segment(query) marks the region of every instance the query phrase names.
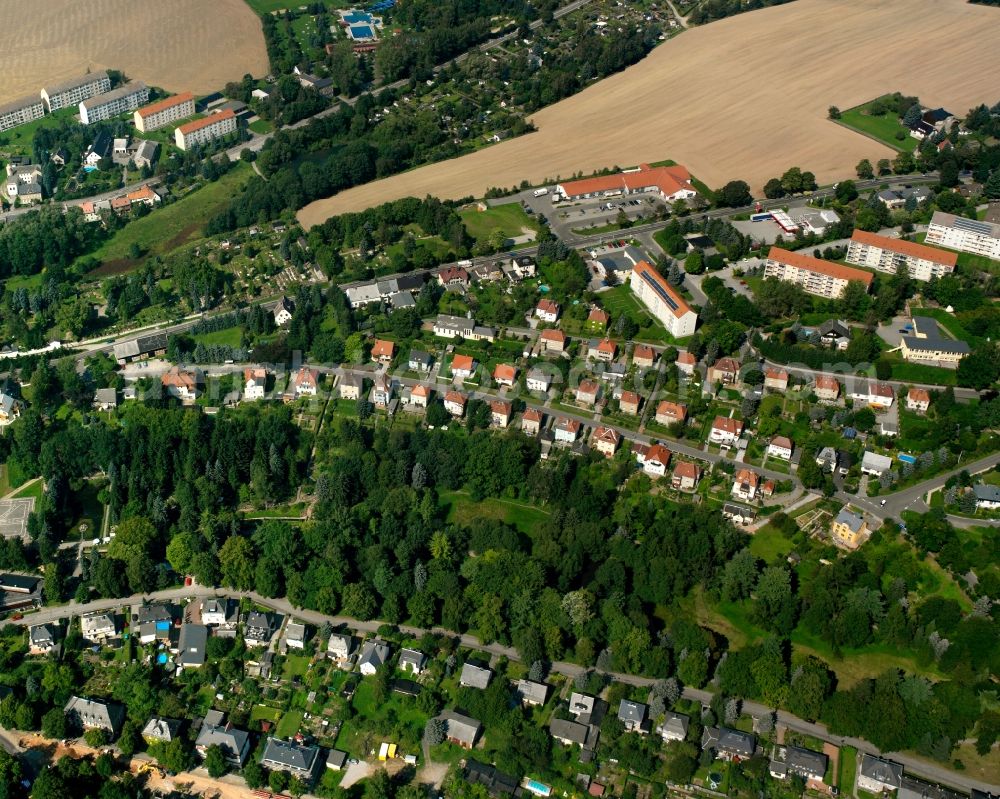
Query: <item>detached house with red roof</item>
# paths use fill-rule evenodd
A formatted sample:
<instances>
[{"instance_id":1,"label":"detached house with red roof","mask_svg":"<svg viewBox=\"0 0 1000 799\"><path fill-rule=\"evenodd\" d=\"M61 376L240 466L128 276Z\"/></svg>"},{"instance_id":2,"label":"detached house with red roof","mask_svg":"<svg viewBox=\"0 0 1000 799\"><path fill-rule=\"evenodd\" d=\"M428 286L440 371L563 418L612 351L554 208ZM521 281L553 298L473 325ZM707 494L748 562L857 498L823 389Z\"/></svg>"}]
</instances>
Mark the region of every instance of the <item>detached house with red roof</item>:
<instances>
[{"instance_id":1,"label":"detached house with red roof","mask_svg":"<svg viewBox=\"0 0 1000 799\"><path fill-rule=\"evenodd\" d=\"M613 361L617 352L617 347L615 343L607 338L600 340L593 340L589 342L588 351L588 357L592 359L604 362L609 362Z\"/></svg>"},{"instance_id":2,"label":"detached house with red roof","mask_svg":"<svg viewBox=\"0 0 1000 799\"><path fill-rule=\"evenodd\" d=\"M774 436L770 441L767 448L767 452L768 456L778 458L787 461L791 459L793 452L793 443L787 436Z\"/></svg>"},{"instance_id":3,"label":"detached house with red roof","mask_svg":"<svg viewBox=\"0 0 1000 799\"><path fill-rule=\"evenodd\" d=\"M494 369L492 377L494 382L499 386L512 387L516 381L517 377L517 370L515 366L508 364L497 364Z\"/></svg>"},{"instance_id":4,"label":"detached house with red roof","mask_svg":"<svg viewBox=\"0 0 1000 799\"><path fill-rule=\"evenodd\" d=\"M840 385L837 379L828 375L821 374L816 376L815 383L814 392L820 401L833 402L838 399L840 392Z\"/></svg>"},{"instance_id":5,"label":"detached house with red roof","mask_svg":"<svg viewBox=\"0 0 1000 799\"><path fill-rule=\"evenodd\" d=\"M606 457L611 458L615 453L619 445L621 438L620 433L612 427L604 426L599 426L595 429L591 438L591 442L595 449Z\"/></svg>"},{"instance_id":6,"label":"detached house with red roof","mask_svg":"<svg viewBox=\"0 0 1000 799\"><path fill-rule=\"evenodd\" d=\"M619 406L622 412L631 415L638 415L639 409L641 402L641 397L638 393L630 391L623 391L619 399Z\"/></svg>"},{"instance_id":7,"label":"detached house with red roof","mask_svg":"<svg viewBox=\"0 0 1000 799\"><path fill-rule=\"evenodd\" d=\"M543 298L538 303L535 309L535 316L543 322L554 324L557 322L560 314L560 305L552 300Z\"/></svg>"},{"instance_id":8,"label":"detached house with red roof","mask_svg":"<svg viewBox=\"0 0 1000 799\"><path fill-rule=\"evenodd\" d=\"M692 491L696 489L701 477L701 469L695 463L683 461L679 461L675 466L672 474L671 483L673 488L684 491Z\"/></svg>"},{"instance_id":9,"label":"detached house with red roof","mask_svg":"<svg viewBox=\"0 0 1000 799\"><path fill-rule=\"evenodd\" d=\"M634 348L633 355L633 365L637 367L646 368L651 368L655 365L656 354L652 347L643 344L639 344Z\"/></svg>"},{"instance_id":10,"label":"detached house with red roof","mask_svg":"<svg viewBox=\"0 0 1000 799\"><path fill-rule=\"evenodd\" d=\"M601 332L605 331L610 320L609 316L603 309L595 308L590 311L587 320L587 325L593 330Z\"/></svg>"},{"instance_id":11,"label":"detached house with red roof","mask_svg":"<svg viewBox=\"0 0 1000 799\"><path fill-rule=\"evenodd\" d=\"M658 404L656 411L655 419L657 423L667 426L676 422L685 422L686 418L686 405L664 400Z\"/></svg>"},{"instance_id":12,"label":"detached house with red roof","mask_svg":"<svg viewBox=\"0 0 1000 799\"><path fill-rule=\"evenodd\" d=\"M456 354L451 361L451 374L453 378L464 381L470 378L474 372L476 367L476 362L472 356Z\"/></svg>"},{"instance_id":13,"label":"detached house with red roof","mask_svg":"<svg viewBox=\"0 0 1000 799\"><path fill-rule=\"evenodd\" d=\"M664 477L671 458L671 452L661 444L658 443L651 446L645 453L642 459L643 472L655 478Z\"/></svg>"},{"instance_id":14,"label":"detached house with red roof","mask_svg":"<svg viewBox=\"0 0 1000 799\"><path fill-rule=\"evenodd\" d=\"M557 422L553 425L554 439L556 442L572 444L576 441L579 435L582 425L579 421L566 417L560 417Z\"/></svg>"},{"instance_id":15,"label":"detached house with red roof","mask_svg":"<svg viewBox=\"0 0 1000 799\"><path fill-rule=\"evenodd\" d=\"M693 376L697 363L697 359L692 353L684 351L678 354L675 362L678 369L681 373L689 376Z\"/></svg>"},{"instance_id":16,"label":"detached house with red roof","mask_svg":"<svg viewBox=\"0 0 1000 799\"><path fill-rule=\"evenodd\" d=\"M746 501L751 501L755 500L760 489L760 476L748 469L740 469L736 474L734 482L731 491L732 495L737 498Z\"/></svg>"},{"instance_id":17,"label":"detached house with red roof","mask_svg":"<svg viewBox=\"0 0 1000 799\"><path fill-rule=\"evenodd\" d=\"M786 391L788 387L789 375L786 370L769 367L764 370L764 388L776 391Z\"/></svg>"},{"instance_id":18,"label":"detached house with red roof","mask_svg":"<svg viewBox=\"0 0 1000 799\"><path fill-rule=\"evenodd\" d=\"M245 385L243 395L244 400L251 401L263 399L265 395L267 372L264 367L249 367L244 369L244 377Z\"/></svg>"},{"instance_id":19,"label":"detached house with red roof","mask_svg":"<svg viewBox=\"0 0 1000 799\"><path fill-rule=\"evenodd\" d=\"M547 329L541 332L540 337L541 350L545 352L564 353L566 345L566 335L561 330Z\"/></svg>"},{"instance_id":20,"label":"detached house with red roof","mask_svg":"<svg viewBox=\"0 0 1000 799\"><path fill-rule=\"evenodd\" d=\"M372 348L371 355L371 359L376 362L383 363L390 363L393 359L395 352L395 346L394 342L380 339L376 339Z\"/></svg>"},{"instance_id":21,"label":"detached house with red roof","mask_svg":"<svg viewBox=\"0 0 1000 799\"><path fill-rule=\"evenodd\" d=\"M179 399L183 402L192 402L198 397L198 374L194 371L183 369L179 366L175 366L161 376L161 384L168 394Z\"/></svg>"},{"instance_id":22,"label":"detached house with red roof","mask_svg":"<svg viewBox=\"0 0 1000 799\"><path fill-rule=\"evenodd\" d=\"M466 397L458 391L450 391L445 394L444 401L444 407L451 415L459 418L463 416L466 404Z\"/></svg>"},{"instance_id":23,"label":"detached house with red roof","mask_svg":"<svg viewBox=\"0 0 1000 799\"><path fill-rule=\"evenodd\" d=\"M740 381L740 364L734 358L726 357L717 360L708 370L708 380L713 383L720 383L724 385L737 385Z\"/></svg>"},{"instance_id":24,"label":"detached house with red roof","mask_svg":"<svg viewBox=\"0 0 1000 799\"><path fill-rule=\"evenodd\" d=\"M296 398L304 396L314 396L318 393L319 374L317 370L306 367L301 367L293 376L290 387L292 395Z\"/></svg>"},{"instance_id":25,"label":"detached house with red roof","mask_svg":"<svg viewBox=\"0 0 1000 799\"><path fill-rule=\"evenodd\" d=\"M923 413L928 410L930 402L930 393L924 389L910 388L907 395L907 409L918 412Z\"/></svg>"},{"instance_id":26,"label":"detached house with red roof","mask_svg":"<svg viewBox=\"0 0 1000 799\"><path fill-rule=\"evenodd\" d=\"M534 437L539 434L543 415L541 411L533 408L529 408L522 414L521 427L522 431L526 435Z\"/></svg>"},{"instance_id":27,"label":"detached house with red roof","mask_svg":"<svg viewBox=\"0 0 1000 799\"><path fill-rule=\"evenodd\" d=\"M599 384L591 380L582 380L576 391L576 402L591 406L596 404L600 392L600 388Z\"/></svg>"},{"instance_id":28,"label":"detached house with red roof","mask_svg":"<svg viewBox=\"0 0 1000 799\"><path fill-rule=\"evenodd\" d=\"M452 266L441 270L438 274L438 281L440 285L447 287L457 286L466 287L469 285L469 274L467 270L458 266Z\"/></svg>"},{"instance_id":29,"label":"detached house with red roof","mask_svg":"<svg viewBox=\"0 0 1000 799\"><path fill-rule=\"evenodd\" d=\"M512 405L509 401L501 400L494 400L490 402L491 416L491 424L496 427L505 428L509 425L512 414Z\"/></svg>"},{"instance_id":30,"label":"detached house with red roof","mask_svg":"<svg viewBox=\"0 0 1000 799\"><path fill-rule=\"evenodd\" d=\"M410 392L410 404L422 408L427 408L432 391L429 387L421 384L413 387Z\"/></svg>"},{"instance_id":31,"label":"detached house with red roof","mask_svg":"<svg viewBox=\"0 0 1000 799\"><path fill-rule=\"evenodd\" d=\"M713 422L709 436L709 442L724 445L730 445L735 444L742 434L744 426L742 421L731 418L721 416L717 416Z\"/></svg>"}]
</instances>

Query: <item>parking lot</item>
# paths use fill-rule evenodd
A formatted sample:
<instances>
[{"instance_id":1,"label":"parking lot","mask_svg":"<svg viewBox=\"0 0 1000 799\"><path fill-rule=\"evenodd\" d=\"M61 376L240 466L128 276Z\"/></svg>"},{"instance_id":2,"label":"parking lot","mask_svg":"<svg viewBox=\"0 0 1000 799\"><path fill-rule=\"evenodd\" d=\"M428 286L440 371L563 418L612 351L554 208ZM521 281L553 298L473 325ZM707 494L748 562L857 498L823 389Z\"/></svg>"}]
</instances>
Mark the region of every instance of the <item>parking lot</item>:
<instances>
[{"instance_id":1,"label":"parking lot","mask_svg":"<svg viewBox=\"0 0 1000 799\"><path fill-rule=\"evenodd\" d=\"M35 501L34 497L27 498L0 500L0 534L5 538L19 537L27 542L28 538L26 527L28 518L34 507Z\"/></svg>"},{"instance_id":2,"label":"parking lot","mask_svg":"<svg viewBox=\"0 0 1000 799\"><path fill-rule=\"evenodd\" d=\"M652 217L660 203L651 194L600 198L572 201L553 202L553 187L549 187L548 194L536 197L533 190L526 190L515 195L492 200L490 204L500 204L519 201L529 213L543 216L555 234L568 243L587 235L586 228L599 227L614 223L620 210L624 210L631 220L641 216Z\"/></svg>"}]
</instances>

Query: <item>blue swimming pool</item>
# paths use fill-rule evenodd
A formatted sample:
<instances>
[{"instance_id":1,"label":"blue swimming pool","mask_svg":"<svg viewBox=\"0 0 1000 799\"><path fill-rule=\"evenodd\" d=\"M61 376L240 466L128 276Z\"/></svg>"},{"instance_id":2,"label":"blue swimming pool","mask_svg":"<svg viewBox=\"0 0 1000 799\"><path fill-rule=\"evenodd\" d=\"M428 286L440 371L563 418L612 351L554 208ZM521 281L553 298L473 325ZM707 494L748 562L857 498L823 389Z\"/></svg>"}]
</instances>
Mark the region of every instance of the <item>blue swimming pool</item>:
<instances>
[{"instance_id":1,"label":"blue swimming pool","mask_svg":"<svg viewBox=\"0 0 1000 799\"><path fill-rule=\"evenodd\" d=\"M551 794L551 789L550 787L535 780L528 779L525 784L526 789L539 796L546 797Z\"/></svg>"},{"instance_id":2,"label":"blue swimming pool","mask_svg":"<svg viewBox=\"0 0 1000 799\"><path fill-rule=\"evenodd\" d=\"M161 665L165 664L167 662L168 658L166 653L159 653L157 656L157 663Z\"/></svg>"},{"instance_id":3,"label":"blue swimming pool","mask_svg":"<svg viewBox=\"0 0 1000 799\"><path fill-rule=\"evenodd\" d=\"M914 464L917 462L917 458L915 456L908 454L900 454L897 456L900 461L905 462L910 464Z\"/></svg>"}]
</instances>

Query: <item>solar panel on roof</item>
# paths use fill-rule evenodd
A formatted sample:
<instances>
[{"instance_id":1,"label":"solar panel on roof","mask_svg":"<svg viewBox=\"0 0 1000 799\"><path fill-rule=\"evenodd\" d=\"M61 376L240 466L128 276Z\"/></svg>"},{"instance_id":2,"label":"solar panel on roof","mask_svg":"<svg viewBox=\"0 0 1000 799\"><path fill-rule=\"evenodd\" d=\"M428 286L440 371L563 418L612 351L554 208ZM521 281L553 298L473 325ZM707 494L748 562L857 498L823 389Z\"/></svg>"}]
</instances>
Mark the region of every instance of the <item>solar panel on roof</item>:
<instances>
[{"instance_id":1,"label":"solar panel on roof","mask_svg":"<svg viewBox=\"0 0 1000 799\"><path fill-rule=\"evenodd\" d=\"M655 281L649 272L643 271L641 277L673 311L677 311L678 307L676 302L659 283Z\"/></svg>"},{"instance_id":2,"label":"solar panel on roof","mask_svg":"<svg viewBox=\"0 0 1000 799\"><path fill-rule=\"evenodd\" d=\"M969 231L981 235L992 236L992 226L986 223L961 217L956 217L952 225L957 229Z\"/></svg>"}]
</instances>

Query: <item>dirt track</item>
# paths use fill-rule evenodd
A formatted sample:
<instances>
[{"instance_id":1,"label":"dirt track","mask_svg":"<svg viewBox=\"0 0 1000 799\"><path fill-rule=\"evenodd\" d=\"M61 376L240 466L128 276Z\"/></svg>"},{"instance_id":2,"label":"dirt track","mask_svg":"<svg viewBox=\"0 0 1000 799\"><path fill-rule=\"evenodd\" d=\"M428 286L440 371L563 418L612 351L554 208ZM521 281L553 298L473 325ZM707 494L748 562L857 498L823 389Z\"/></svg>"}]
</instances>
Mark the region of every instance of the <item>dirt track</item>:
<instances>
[{"instance_id":1,"label":"dirt track","mask_svg":"<svg viewBox=\"0 0 1000 799\"><path fill-rule=\"evenodd\" d=\"M5 66L0 75L0 104L27 95L37 95L42 86L104 68L123 69L129 77L173 91L189 90L202 94L222 88L227 81L240 79L247 72L259 77L269 70L259 19L242 0L93 0L84 4L75 0L0 0L0 20L4 20Z\"/></svg>"},{"instance_id":2,"label":"dirt track","mask_svg":"<svg viewBox=\"0 0 1000 799\"><path fill-rule=\"evenodd\" d=\"M453 198L482 195L489 186L512 186L527 178L533 183L582 171L673 158L713 187L739 177L756 188L794 164L813 171L823 183L852 173L858 160L893 155L886 147L826 120L828 106L850 107L879 95L898 90L919 95L923 102L963 113L976 102L996 103L1000 68L1000 9L951 0L801 0L793 3L748 13L688 31L657 48L645 61L533 116L538 132L472 154L362 186L307 206L298 215L304 225L313 226L331 215L359 209L407 195Z\"/></svg>"}]
</instances>

